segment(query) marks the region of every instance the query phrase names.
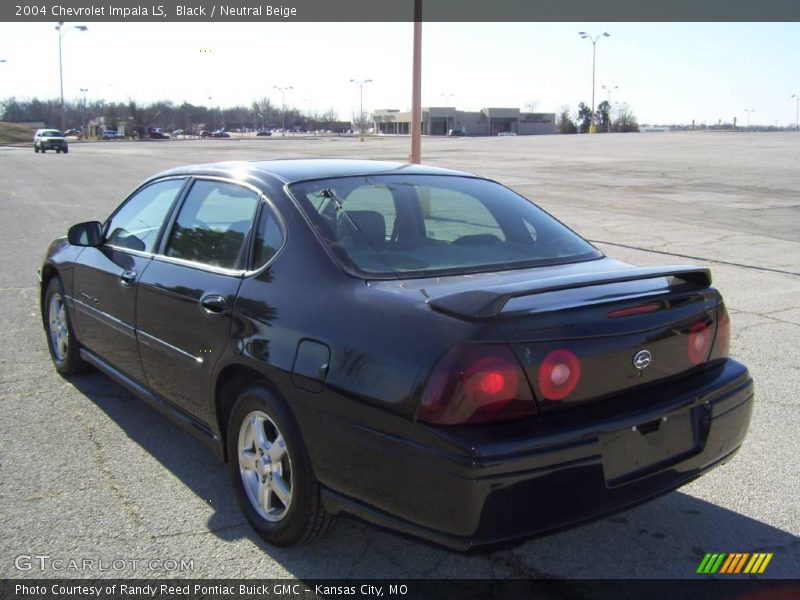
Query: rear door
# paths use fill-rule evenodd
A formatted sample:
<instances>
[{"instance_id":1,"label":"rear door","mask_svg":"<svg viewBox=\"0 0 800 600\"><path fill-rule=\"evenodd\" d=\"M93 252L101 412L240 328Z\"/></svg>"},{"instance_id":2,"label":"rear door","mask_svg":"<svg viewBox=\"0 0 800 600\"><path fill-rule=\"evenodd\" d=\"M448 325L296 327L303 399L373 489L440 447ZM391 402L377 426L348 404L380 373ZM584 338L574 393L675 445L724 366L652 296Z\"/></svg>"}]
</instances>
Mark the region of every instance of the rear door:
<instances>
[{"instance_id":1,"label":"rear door","mask_svg":"<svg viewBox=\"0 0 800 600\"><path fill-rule=\"evenodd\" d=\"M137 306L137 329L141 359L149 385L156 393L206 422L210 421L207 402L212 369L228 343L231 321L231 312L247 265L250 233L260 199L260 193L254 189L228 180L199 178L194 180L157 254L141 280Z\"/></svg>"},{"instance_id":2,"label":"rear door","mask_svg":"<svg viewBox=\"0 0 800 600\"><path fill-rule=\"evenodd\" d=\"M139 357L135 331L135 312L138 282L149 265L160 236L162 228L185 182L185 178L172 178L154 182L139 189L115 212L106 224L104 243L99 247L85 247L75 268L73 288L76 327L81 344L121 371L140 382L145 382Z\"/></svg>"}]
</instances>

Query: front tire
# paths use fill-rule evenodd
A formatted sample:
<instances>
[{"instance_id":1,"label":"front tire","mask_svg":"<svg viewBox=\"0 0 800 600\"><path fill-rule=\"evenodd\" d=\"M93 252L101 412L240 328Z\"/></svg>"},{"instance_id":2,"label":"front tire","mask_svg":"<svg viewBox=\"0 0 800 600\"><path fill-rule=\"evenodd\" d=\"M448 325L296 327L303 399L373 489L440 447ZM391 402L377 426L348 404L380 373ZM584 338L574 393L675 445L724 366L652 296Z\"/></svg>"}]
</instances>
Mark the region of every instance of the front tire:
<instances>
[{"instance_id":1,"label":"front tire","mask_svg":"<svg viewBox=\"0 0 800 600\"><path fill-rule=\"evenodd\" d=\"M68 153L68 147L65 146L63 150L63 151L65 154Z\"/></svg>"},{"instance_id":2,"label":"front tire","mask_svg":"<svg viewBox=\"0 0 800 600\"><path fill-rule=\"evenodd\" d=\"M315 477L298 427L287 405L264 385L256 384L242 392L233 406L227 429L228 461L233 484L240 507L250 524L265 541L276 546L292 546L312 542L331 528L334 519L322 506L318 482Z\"/></svg>"},{"instance_id":3,"label":"front tire","mask_svg":"<svg viewBox=\"0 0 800 600\"><path fill-rule=\"evenodd\" d=\"M58 277L53 277L48 283L45 294L43 307L47 332L48 348L56 370L63 375L72 375L86 370L89 365L80 358L80 345L73 331L65 301L65 296L62 283Z\"/></svg>"}]
</instances>

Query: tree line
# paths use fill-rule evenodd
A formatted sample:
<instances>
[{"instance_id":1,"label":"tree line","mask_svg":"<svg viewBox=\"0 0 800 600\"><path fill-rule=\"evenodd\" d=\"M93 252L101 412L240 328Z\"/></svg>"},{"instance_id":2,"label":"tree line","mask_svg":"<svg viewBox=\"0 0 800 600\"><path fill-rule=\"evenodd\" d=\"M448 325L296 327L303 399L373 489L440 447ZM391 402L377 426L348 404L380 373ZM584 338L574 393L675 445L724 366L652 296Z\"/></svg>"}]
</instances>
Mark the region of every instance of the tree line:
<instances>
[{"instance_id":1,"label":"tree line","mask_svg":"<svg viewBox=\"0 0 800 600\"><path fill-rule=\"evenodd\" d=\"M639 126L635 114L629 105L625 103L618 104L614 107L607 101L602 101L597 107L594 113L594 122L597 133L616 132L639 132ZM557 121L557 126L559 133L569 134L576 133L588 133L592 122L592 109L584 103L580 101L577 111L573 111L569 105L562 106Z\"/></svg>"},{"instance_id":2,"label":"tree line","mask_svg":"<svg viewBox=\"0 0 800 600\"><path fill-rule=\"evenodd\" d=\"M333 129L339 126L338 113L332 108L324 112L302 111L297 108L287 106L284 113L282 106L274 104L268 97L253 100L249 106L217 107L210 105L198 105L186 102L179 104L166 100L150 103L140 103L134 100L123 102L111 102L95 99L85 103L81 100L66 101L64 107L66 128L79 128L86 124L102 122L104 129L117 130L123 124L133 131L145 131L150 128L160 128L170 131L180 129L189 132L201 129L270 129L283 128L304 130ZM0 102L0 120L11 122L43 122L46 127L59 127L61 122L61 104L59 99L22 99L11 97Z\"/></svg>"}]
</instances>

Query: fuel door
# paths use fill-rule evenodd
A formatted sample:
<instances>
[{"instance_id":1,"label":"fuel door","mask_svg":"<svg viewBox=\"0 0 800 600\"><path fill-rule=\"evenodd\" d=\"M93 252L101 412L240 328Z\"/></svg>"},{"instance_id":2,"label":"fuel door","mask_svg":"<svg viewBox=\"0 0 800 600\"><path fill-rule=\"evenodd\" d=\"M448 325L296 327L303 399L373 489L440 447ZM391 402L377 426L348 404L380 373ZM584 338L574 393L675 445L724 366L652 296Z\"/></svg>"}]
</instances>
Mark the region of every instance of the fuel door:
<instances>
[{"instance_id":1,"label":"fuel door","mask_svg":"<svg viewBox=\"0 0 800 600\"><path fill-rule=\"evenodd\" d=\"M311 393L321 393L328 374L330 359L330 350L327 345L313 340L305 339L299 343L292 371L292 381L296 387Z\"/></svg>"}]
</instances>

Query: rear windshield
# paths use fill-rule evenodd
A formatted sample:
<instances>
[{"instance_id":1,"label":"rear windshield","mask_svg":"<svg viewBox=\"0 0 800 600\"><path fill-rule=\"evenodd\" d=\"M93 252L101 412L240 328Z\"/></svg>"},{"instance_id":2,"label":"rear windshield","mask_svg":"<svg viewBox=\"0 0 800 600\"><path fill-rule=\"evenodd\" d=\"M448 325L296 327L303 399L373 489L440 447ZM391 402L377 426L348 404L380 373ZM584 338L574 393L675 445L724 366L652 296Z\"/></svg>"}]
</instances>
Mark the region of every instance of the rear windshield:
<instances>
[{"instance_id":1,"label":"rear windshield","mask_svg":"<svg viewBox=\"0 0 800 600\"><path fill-rule=\"evenodd\" d=\"M597 249L529 201L497 183L477 178L435 175L382 175L338 178L297 183L290 188L320 236L347 269L368 277L421 276L438 274L510 269L595 259L603 256Z\"/></svg>"}]
</instances>

